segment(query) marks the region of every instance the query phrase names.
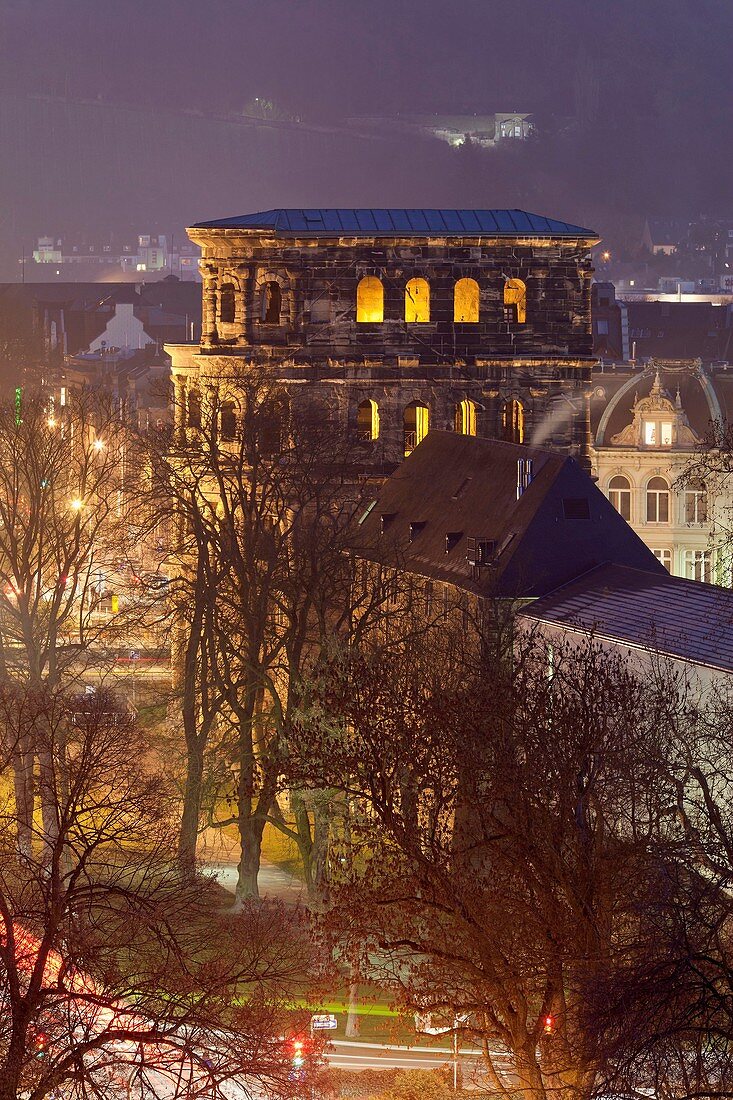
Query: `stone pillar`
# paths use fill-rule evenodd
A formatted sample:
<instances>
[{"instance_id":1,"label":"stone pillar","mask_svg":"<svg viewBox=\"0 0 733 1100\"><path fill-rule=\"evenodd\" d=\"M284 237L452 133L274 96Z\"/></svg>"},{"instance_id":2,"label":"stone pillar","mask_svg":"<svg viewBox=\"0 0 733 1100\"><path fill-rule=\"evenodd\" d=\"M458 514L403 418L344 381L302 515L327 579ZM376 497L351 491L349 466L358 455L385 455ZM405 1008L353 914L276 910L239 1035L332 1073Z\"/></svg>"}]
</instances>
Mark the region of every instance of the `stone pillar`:
<instances>
[{"instance_id":1,"label":"stone pillar","mask_svg":"<svg viewBox=\"0 0 733 1100\"><path fill-rule=\"evenodd\" d=\"M580 434L578 460L579 465L590 475L592 472L592 440L591 417L591 396L590 392L584 392L582 399L583 403L581 415Z\"/></svg>"},{"instance_id":2,"label":"stone pillar","mask_svg":"<svg viewBox=\"0 0 733 1100\"><path fill-rule=\"evenodd\" d=\"M202 296L202 323L201 342L202 346L213 346L217 344L218 338L216 323L217 293L217 270L214 265L202 264L201 268L203 281Z\"/></svg>"},{"instance_id":3,"label":"stone pillar","mask_svg":"<svg viewBox=\"0 0 733 1100\"><path fill-rule=\"evenodd\" d=\"M235 298L235 316L236 336L237 344L242 345L249 344L247 328L248 324L249 280L249 270L243 265L239 265L237 269L239 288Z\"/></svg>"},{"instance_id":4,"label":"stone pillar","mask_svg":"<svg viewBox=\"0 0 733 1100\"><path fill-rule=\"evenodd\" d=\"M185 438L186 416L186 387L184 379L176 376L174 384L174 429L175 441L177 445L182 445Z\"/></svg>"}]
</instances>

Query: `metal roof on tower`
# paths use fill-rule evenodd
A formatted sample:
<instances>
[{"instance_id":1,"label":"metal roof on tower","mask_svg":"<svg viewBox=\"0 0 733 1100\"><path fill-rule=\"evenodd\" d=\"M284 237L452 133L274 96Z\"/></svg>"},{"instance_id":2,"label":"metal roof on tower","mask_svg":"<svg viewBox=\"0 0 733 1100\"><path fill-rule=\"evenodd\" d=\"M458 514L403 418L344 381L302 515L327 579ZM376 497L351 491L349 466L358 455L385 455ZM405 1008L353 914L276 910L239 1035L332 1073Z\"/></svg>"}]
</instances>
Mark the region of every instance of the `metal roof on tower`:
<instances>
[{"instance_id":1,"label":"metal roof on tower","mask_svg":"<svg viewBox=\"0 0 733 1100\"><path fill-rule=\"evenodd\" d=\"M595 232L567 222L516 209L457 210L453 209L276 209L236 217L197 223L191 229L233 229L268 230L285 234L372 236L381 235L472 236L510 237L525 236L544 238L598 239Z\"/></svg>"}]
</instances>

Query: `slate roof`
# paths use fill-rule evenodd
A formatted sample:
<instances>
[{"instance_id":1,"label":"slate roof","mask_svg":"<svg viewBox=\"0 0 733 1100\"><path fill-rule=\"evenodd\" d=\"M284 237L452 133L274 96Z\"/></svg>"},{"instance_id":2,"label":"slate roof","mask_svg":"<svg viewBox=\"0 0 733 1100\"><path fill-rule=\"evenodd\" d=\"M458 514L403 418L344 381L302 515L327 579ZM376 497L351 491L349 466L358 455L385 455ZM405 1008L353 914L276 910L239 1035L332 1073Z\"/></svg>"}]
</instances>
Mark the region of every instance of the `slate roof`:
<instances>
[{"instance_id":1,"label":"slate roof","mask_svg":"<svg viewBox=\"0 0 733 1100\"><path fill-rule=\"evenodd\" d=\"M357 555L472 591L476 594L513 599L541 596L602 562L612 560L655 572L665 572L662 566L574 460L546 450L447 432L431 431L374 496L374 504L356 527L352 542ZM490 540L496 544L493 566L475 571L467 559L469 538ZM532 459L533 479L517 499L518 460ZM573 519L566 516L566 501L587 502L587 519ZM445 541L448 533L454 536L450 548Z\"/></svg>"},{"instance_id":2,"label":"slate roof","mask_svg":"<svg viewBox=\"0 0 733 1100\"><path fill-rule=\"evenodd\" d=\"M733 590L671 576L666 573L652 573L614 564L604 564L522 609L522 619L576 629L635 648L652 648L663 654L717 670L733 673Z\"/></svg>"},{"instance_id":3,"label":"slate roof","mask_svg":"<svg viewBox=\"0 0 733 1100\"><path fill-rule=\"evenodd\" d=\"M447 236L486 235L494 237L528 236L546 238L597 239L596 232L566 222L516 209L457 210L453 209L275 209L231 218L197 223L191 229L268 229L281 234L304 234L316 236L403 235Z\"/></svg>"}]
</instances>

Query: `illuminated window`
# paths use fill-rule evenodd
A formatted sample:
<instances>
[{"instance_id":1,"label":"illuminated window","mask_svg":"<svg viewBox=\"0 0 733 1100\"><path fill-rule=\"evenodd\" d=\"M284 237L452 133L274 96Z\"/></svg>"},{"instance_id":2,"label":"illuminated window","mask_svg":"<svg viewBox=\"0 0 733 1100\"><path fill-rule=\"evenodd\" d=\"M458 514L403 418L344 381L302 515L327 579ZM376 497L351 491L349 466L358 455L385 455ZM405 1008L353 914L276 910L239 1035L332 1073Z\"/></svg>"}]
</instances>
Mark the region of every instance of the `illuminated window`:
<instances>
[{"instance_id":1,"label":"illuminated window","mask_svg":"<svg viewBox=\"0 0 733 1100\"><path fill-rule=\"evenodd\" d=\"M646 496L646 520L650 523L669 523L669 501L670 493L669 486L665 479L657 476L652 478L647 485Z\"/></svg>"},{"instance_id":2,"label":"illuminated window","mask_svg":"<svg viewBox=\"0 0 733 1100\"><path fill-rule=\"evenodd\" d=\"M405 293L405 321L409 323L425 323L430 321L430 290L428 282L420 277L411 280L406 284Z\"/></svg>"},{"instance_id":3,"label":"illuminated window","mask_svg":"<svg viewBox=\"0 0 733 1100\"><path fill-rule=\"evenodd\" d=\"M692 580L710 582L711 578L711 552L704 550L688 550L684 552L684 561L685 577Z\"/></svg>"},{"instance_id":4,"label":"illuminated window","mask_svg":"<svg viewBox=\"0 0 733 1100\"><path fill-rule=\"evenodd\" d=\"M379 437L379 416L378 405L374 400L368 399L359 404L357 412L357 436L360 441L368 442L375 440Z\"/></svg>"},{"instance_id":5,"label":"illuminated window","mask_svg":"<svg viewBox=\"0 0 733 1100\"><path fill-rule=\"evenodd\" d=\"M227 282L222 285L220 291L220 321L224 323L233 323L235 319L235 289L232 283Z\"/></svg>"},{"instance_id":6,"label":"illuminated window","mask_svg":"<svg viewBox=\"0 0 733 1100\"><path fill-rule=\"evenodd\" d=\"M356 296L356 319L358 323L381 323L384 318L384 290L381 280L375 276L366 276L358 282Z\"/></svg>"},{"instance_id":7,"label":"illuminated window","mask_svg":"<svg viewBox=\"0 0 733 1100\"><path fill-rule=\"evenodd\" d=\"M505 281L503 299L504 303L505 317L508 323L524 324L526 320L526 284L520 279L512 278Z\"/></svg>"},{"instance_id":8,"label":"illuminated window","mask_svg":"<svg viewBox=\"0 0 733 1100\"><path fill-rule=\"evenodd\" d=\"M404 452L407 456L427 435L429 428L429 409L424 405L413 401L405 410L403 418L404 438Z\"/></svg>"},{"instance_id":9,"label":"illuminated window","mask_svg":"<svg viewBox=\"0 0 733 1100\"><path fill-rule=\"evenodd\" d=\"M267 281L262 288L262 319L265 324L280 324L281 319L282 299L282 292L278 283L274 281Z\"/></svg>"},{"instance_id":10,"label":"illuminated window","mask_svg":"<svg viewBox=\"0 0 733 1100\"><path fill-rule=\"evenodd\" d=\"M668 447L672 446L673 438L672 439L673 429L672 422L664 421L661 422L649 420L644 420L644 444L647 446L659 446Z\"/></svg>"},{"instance_id":11,"label":"illuminated window","mask_svg":"<svg viewBox=\"0 0 733 1100\"><path fill-rule=\"evenodd\" d=\"M505 403L502 413L502 438L506 441L520 444L524 442L524 410L521 402L515 399L513 399Z\"/></svg>"},{"instance_id":12,"label":"illuminated window","mask_svg":"<svg viewBox=\"0 0 733 1100\"><path fill-rule=\"evenodd\" d=\"M476 428L476 403L468 399L464 399L455 406L455 431L461 434L473 436L477 435Z\"/></svg>"},{"instance_id":13,"label":"illuminated window","mask_svg":"<svg viewBox=\"0 0 733 1100\"><path fill-rule=\"evenodd\" d=\"M630 521L631 517L631 488L629 480L625 476L619 475L612 477L609 483L608 496L610 501L613 506L625 520Z\"/></svg>"},{"instance_id":14,"label":"illuminated window","mask_svg":"<svg viewBox=\"0 0 733 1100\"><path fill-rule=\"evenodd\" d=\"M472 278L462 278L456 282L454 289L454 322L463 323L477 323L479 319L479 284Z\"/></svg>"},{"instance_id":15,"label":"illuminated window","mask_svg":"<svg viewBox=\"0 0 733 1100\"><path fill-rule=\"evenodd\" d=\"M685 488L684 497L684 522L690 524L703 524L707 522L707 493L705 483L700 479L692 479Z\"/></svg>"},{"instance_id":16,"label":"illuminated window","mask_svg":"<svg viewBox=\"0 0 733 1100\"><path fill-rule=\"evenodd\" d=\"M654 549L652 552L663 565L670 574L672 570L672 550L668 548L662 548L660 549Z\"/></svg>"}]
</instances>

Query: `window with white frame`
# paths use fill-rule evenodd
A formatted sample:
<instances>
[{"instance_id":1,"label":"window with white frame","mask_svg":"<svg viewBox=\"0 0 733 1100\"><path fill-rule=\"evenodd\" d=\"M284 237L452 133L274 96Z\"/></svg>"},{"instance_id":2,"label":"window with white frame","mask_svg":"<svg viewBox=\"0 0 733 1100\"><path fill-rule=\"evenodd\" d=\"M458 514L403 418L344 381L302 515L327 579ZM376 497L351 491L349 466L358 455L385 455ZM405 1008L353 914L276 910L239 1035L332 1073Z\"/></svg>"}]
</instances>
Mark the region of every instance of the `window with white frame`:
<instances>
[{"instance_id":1,"label":"window with white frame","mask_svg":"<svg viewBox=\"0 0 733 1100\"><path fill-rule=\"evenodd\" d=\"M608 493L609 501L625 520L630 521L631 517L631 486L628 478L622 475L616 475L609 480Z\"/></svg>"},{"instance_id":2,"label":"window with white frame","mask_svg":"<svg viewBox=\"0 0 733 1100\"><path fill-rule=\"evenodd\" d=\"M669 523L669 505L670 491L669 486L664 478L655 475L648 483L646 493L646 522L651 523Z\"/></svg>"},{"instance_id":3,"label":"window with white frame","mask_svg":"<svg viewBox=\"0 0 733 1100\"><path fill-rule=\"evenodd\" d=\"M684 553L685 578L699 581L710 582L711 578L711 552L707 550L686 550Z\"/></svg>"},{"instance_id":4,"label":"window with white frame","mask_svg":"<svg viewBox=\"0 0 733 1100\"><path fill-rule=\"evenodd\" d=\"M685 487L683 503L684 507L683 520L686 524L699 525L707 523L707 493L705 484L700 478L690 479Z\"/></svg>"},{"instance_id":5,"label":"window with white frame","mask_svg":"<svg viewBox=\"0 0 733 1100\"><path fill-rule=\"evenodd\" d=\"M657 558L670 573L672 572L672 550L669 548L663 548L659 549L653 549L653 553Z\"/></svg>"},{"instance_id":6,"label":"window with white frame","mask_svg":"<svg viewBox=\"0 0 733 1100\"><path fill-rule=\"evenodd\" d=\"M664 447L668 447L672 446L672 432L673 426L671 421L645 420L643 425L644 431L643 437L645 446L655 447L657 446Z\"/></svg>"}]
</instances>

